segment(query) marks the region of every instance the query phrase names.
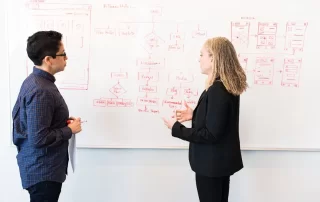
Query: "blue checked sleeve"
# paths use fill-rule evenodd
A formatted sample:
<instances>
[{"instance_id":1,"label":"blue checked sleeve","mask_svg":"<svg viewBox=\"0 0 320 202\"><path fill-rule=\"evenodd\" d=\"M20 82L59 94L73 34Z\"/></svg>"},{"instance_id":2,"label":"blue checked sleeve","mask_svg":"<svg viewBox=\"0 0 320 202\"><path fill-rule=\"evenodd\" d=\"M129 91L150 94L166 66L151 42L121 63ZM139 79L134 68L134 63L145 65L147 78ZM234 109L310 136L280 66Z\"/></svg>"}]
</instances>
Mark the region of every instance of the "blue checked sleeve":
<instances>
[{"instance_id":1,"label":"blue checked sleeve","mask_svg":"<svg viewBox=\"0 0 320 202\"><path fill-rule=\"evenodd\" d=\"M65 141L71 138L72 132L70 128L66 126L62 128L58 128L52 129L51 124L53 119L55 106L55 100L53 95L47 90L37 90L26 97L26 111L28 130L28 136L29 142L33 145L38 148L45 147L53 147L61 144Z\"/></svg>"}]
</instances>

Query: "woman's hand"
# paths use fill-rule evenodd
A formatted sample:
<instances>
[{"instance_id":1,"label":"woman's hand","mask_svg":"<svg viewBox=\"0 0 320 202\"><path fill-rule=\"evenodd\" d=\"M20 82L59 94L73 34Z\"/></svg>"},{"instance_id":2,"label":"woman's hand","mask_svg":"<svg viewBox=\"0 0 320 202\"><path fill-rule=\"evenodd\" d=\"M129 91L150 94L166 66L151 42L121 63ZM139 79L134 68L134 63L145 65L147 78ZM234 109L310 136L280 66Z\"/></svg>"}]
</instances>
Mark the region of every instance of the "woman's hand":
<instances>
[{"instance_id":1,"label":"woman's hand","mask_svg":"<svg viewBox=\"0 0 320 202\"><path fill-rule=\"evenodd\" d=\"M175 116L174 118L170 118L166 119L167 118L162 118L164 122L165 125L170 129L172 129L173 126L176 121L176 120Z\"/></svg>"},{"instance_id":2,"label":"woman's hand","mask_svg":"<svg viewBox=\"0 0 320 202\"><path fill-rule=\"evenodd\" d=\"M193 109L191 109L189 105L188 105L186 101L184 101L184 104L186 108L185 110L176 110L176 117L178 121L182 123L183 122L191 120L193 115Z\"/></svg>"}]
</instances>

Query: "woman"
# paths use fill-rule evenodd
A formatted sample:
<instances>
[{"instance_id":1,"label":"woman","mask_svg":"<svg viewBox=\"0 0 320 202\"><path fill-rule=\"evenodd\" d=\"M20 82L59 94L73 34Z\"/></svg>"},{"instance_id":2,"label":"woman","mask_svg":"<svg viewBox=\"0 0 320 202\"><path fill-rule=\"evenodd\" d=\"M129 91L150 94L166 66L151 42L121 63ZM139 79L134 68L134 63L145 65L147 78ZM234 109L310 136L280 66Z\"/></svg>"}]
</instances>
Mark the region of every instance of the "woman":
<instances>
[{"instance_id":1,"label":"woman","mask_svg":"<svg viewBox=\"0 0 320 202\"><path fill-rule=\"evenodd\" d=\"M206 88L200 97L197 105L194 111L185 103L186 109L177 111L176 114L176 119L164 119L165 125L172 130L172 136L190 142L189 151L189 159L192 170L196 173L196 185L200 202L228 202L230 176L243 168L240 146L239 133L239 109L240 95L247 89L246 76L238 60L235 49L230 41L223 37L216 37L206 41L201 51L199 62L202 73L207 75ZM192 128L186 128L181 122L192 120Z\"/></svg>"}]
</instances>

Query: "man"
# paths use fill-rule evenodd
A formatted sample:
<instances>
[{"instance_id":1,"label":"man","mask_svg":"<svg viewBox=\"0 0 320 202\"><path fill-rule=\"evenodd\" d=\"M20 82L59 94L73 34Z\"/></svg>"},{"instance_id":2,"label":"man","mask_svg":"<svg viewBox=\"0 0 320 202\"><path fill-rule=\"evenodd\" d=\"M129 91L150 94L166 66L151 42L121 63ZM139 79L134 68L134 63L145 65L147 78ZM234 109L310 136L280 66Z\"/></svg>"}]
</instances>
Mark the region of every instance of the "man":
<instances>
[{"instance_id":1,"label":"man","mask_svg":"<svg viewBox=\"0 0 320 202\"><path fill-rule=\"evenodd\" d=\"M62 34L54 31L40 31L29 37L27 41L27 54L34 64L33 72L26 78L22 85L15 105L12 112L13 120L13 141L16 146L18 151L17 158L23 188L28 190L31 202L57 202L61 191L62 184L66 178L69 158L68 157L68 141L72 135L81 132L81 122L80 118L72 118L70 122L68 107L54 83L55 79L54 75L58 72L63 71L66 65L67 58L62 41Z\"/></svg>"}]
</instances>

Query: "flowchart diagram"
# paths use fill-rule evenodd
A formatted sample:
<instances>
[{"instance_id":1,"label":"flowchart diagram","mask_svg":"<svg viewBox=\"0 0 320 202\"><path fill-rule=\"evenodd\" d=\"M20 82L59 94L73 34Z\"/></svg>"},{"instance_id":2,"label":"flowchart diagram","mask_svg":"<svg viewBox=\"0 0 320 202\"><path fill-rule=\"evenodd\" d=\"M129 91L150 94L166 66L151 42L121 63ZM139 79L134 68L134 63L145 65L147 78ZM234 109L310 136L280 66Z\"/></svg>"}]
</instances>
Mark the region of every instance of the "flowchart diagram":
<instances>
[{"instance_id":1,"label":"flowchart diagram","mask_svg":"<svg viewBox=\"0 0 320 202\"><path fill-rule=\"evenodd\" d=\"M183 69L173 68L166 58L168 54L180 53L184 54L186 39L200 39L205 40L207 36L207 31L200 28L200 25L195 26L194 29L187 33L182 30L179 23L175 24L175 29L171 30L167 30L167 34L165 38L159 34L158 27L159 21L156 20L156 17L162 18L163 10L161 7L150 8L146 8L146 12L149 14L150 18L143 21L116 22L111 25L107 25L103 28L100 27L94 28L94 34L100 37L106 37L101 39L120 37L130 37L140 41L139 45L144 52L144 57L137 57L133 65L137 70L134 76L128 72L120 73L123 77L128 78L127 76L134 78L134 82L139 83L136 97L132 97L128 99L119 98L120 95L115 95L115 90L120 94L126 93L125 87L121 87L121 81L111 88L109 95L117 97L115 98L102 98L94 99L94 105L98 107L109 107L113 106L124 107L135 107L138 113L146 113L159 114L161 110L171 111L173 116L174 112L183 106L184 99L190 104L196 104L199 90L194 85L195 78L193 72ZM120 9L130 10L135 10L135 6L116 4L107 4L102 7L111 10L121 12ZM147 24L149 25L150 29L139 35L143 36L138 39L137 29L133 25ZM107 104L114 100L113 105ZM163 33L163 29L159 32ZM155 54L155 52L163 54Z\"/></svg>"},{"instance_id":2,"label":"flowchart diagram","mask_svg":"<svg viewBox=\"0 0 320 202\"><path fill-rule=\"evenodd\" d=\"M67 50L69 59L68 67L59 81L58 85L60 89L77 90L90 90L89 80L92 67L90 61L92 60L91 49L95 48L92 44L93 39L110 42L115 39L139 40L139 46L144 52L144 56L137 56L134 63L128 65L136 71L129 71L125 68L110 68L107 73L106 78L112 81L102 94L92 99L94 107L134 108L137 112L159 114L162 109L173 113L182 107L185 99L189 104L196 105L201 87L195 85L195 71L174 67L167 58L173 54L185 54L191 40L198 40L201 44L209 37L208 30L199 23L185 29L183 23L170 23L175 25L169 29L161 30L161 17L165 15L165 9L161 7L146 7L142 10L147 18L140 18L141 8L127 4L101 4L99 9L106 12L125 16L122 20L117 19L103 23L93 25L91 21L93 11L91 5L83 4L49 3L41 2L28 2L25 6L29 13L29 32L39 30L57 30L64 34L63 41ZM308 23L289 21L285 23L264 21L253 18L242 18L231 22L230 39L236 48L241 66L245 71L248 77L252 77L253 85L265 86L278 85L284 87L300 87L300 77L303 59L301 54L304 50ZM137 89L133 89L129 82L139 83ZM29 61L26 66L29 74L32 66ZM143 32L136 27L148 25ZM122 14L128 12L128 16Z\"/></svg>"},{"instance_id":3,"label":"flowchart diagram","mask_svg":"<svg viewBox=\"0 0 320 202\"><path fill-rule=\"evenodd\" d=\"M69 59L68 62L68 67L62 75L57 75L58 81L57 85L60 89L81 90L87 90L89 83L90 44L91 26L91 17L92 9L91 5L79 4L48 3L31 1L25 4L25 7L28 13L28 19L26 24L28 25L28 33L33 33L42 30L55 30L61 32L63 35L63 41ZM26 57L27 71L27 75L32 72L33 65L30 60Z\"/></svg>"},{"instance_id":4,"label":"flowchart diagram","mask_svg":"<svg viewBox=\"0 0 320 202\"><path fill-rule=\"evenodd\" d=\"M242 20L244 21L239 21L231 22L231 39L233 44L241 49L238 53L240 62L248 76L253 76L253 85L277 85L279 84L284 87L299 87L300 83L300 78L302 63L302 55L306 38L306 34L308 23L306 22L287 22L284 27L280 27L280 23L272 22L263 22ZM280 74L281 81L274 81L276 74ZM254 24L257 30L253 29Z\"/></svg>"}]
</instances>

